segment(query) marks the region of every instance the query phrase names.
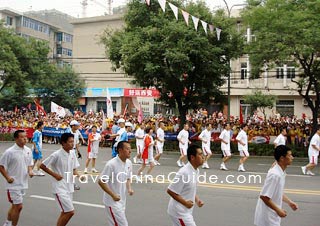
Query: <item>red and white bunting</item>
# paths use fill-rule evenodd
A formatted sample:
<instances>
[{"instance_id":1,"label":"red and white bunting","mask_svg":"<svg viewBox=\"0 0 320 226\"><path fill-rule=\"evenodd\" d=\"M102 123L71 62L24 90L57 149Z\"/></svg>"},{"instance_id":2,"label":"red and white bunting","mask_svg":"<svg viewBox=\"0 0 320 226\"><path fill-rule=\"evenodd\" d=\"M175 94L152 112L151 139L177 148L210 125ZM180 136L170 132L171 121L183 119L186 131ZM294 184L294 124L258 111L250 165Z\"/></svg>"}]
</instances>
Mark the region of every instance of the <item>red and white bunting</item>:
<instances>
[{"instance_id":1,"label":"red and white bunting","mask_svg":"<svg viewBox=\"0 0 320 226\"><path fill-rule=\"evenodd\" d=\"M147 5L150 6L150 1L152 0L145 0Z\"/></svg>"},{"instance_id":2,"label":"red and white bunting","mask_svg":"<svg viewBox=\"0 0 320 226\"><path fill-rule=\"evenodd\" d=\"M194 24L194 25L196 32L198 28L199 18L192 16L192 20Z\"/></svg>"},{"instance_id":3,"label":"red and white bunting","mask_svg":"<svg viewBox=\"0 0 320 226\"><path fill-rule=\"evenodd\" d=\"M214 31L214 25L209 24L209 29L212 34Z\"/></svg>"},{"instance_id":4,"label":"red and white bunting","mask_svg":"<svg viewBox=\"0 0 320 226\"><path fill-rule=\"evenodd\" d=\"M158 0L159 3L163 11L164 12L165 12L166 2L166 0Z\"/></svg>"},{"instance_id":5,"label":"red and white bunting","mask_svg":"<svg viewBox=\"0 0 320 226\"><path fill-rule=\"evenodd\" d=\"M201 20L201 23L204 30L207 35L207 23L205 21Z\"/></svg>"},{"instance_id":6,"label":"red and white bunting","mask_svg":"<svg viewBox=\"0 0 320 226\"><path fill-rule=\"evenodd\" d=\"M169 1L169 5L175 16L178 21L178 7L177 7L171 3Z\"/></svg>"},{"instance_id":7,"label":"red and white bunting","mask_svg":"<svg viewBox=\"0 0 320 226\"><path fill-rule=\"evenodd\" d=\"M221 30L220 28L216 28L217 39L219 42L220 38Z\"/></svg>"},{"instance_id":8,"label":"red and white bunting","mask_svg":"<svg viewBox=\"0 0 320 226\"><path fill-rule=\"evenodd\" d=\"M187 25L189 25L189 15L191 15L187 12L183 10L181 10L182 14Z\"/></svg>"}]
</instances>

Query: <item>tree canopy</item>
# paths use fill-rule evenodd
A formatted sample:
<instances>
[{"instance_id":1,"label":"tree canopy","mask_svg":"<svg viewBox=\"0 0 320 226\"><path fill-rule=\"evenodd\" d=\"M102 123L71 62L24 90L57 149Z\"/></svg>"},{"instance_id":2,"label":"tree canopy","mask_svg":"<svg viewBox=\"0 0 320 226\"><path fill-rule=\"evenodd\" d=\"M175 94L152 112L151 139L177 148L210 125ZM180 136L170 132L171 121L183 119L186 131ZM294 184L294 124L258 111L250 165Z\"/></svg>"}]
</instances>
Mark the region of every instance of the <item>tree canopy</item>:
<instances>
[{"instance_id":1,"label":"tree canopy","mask_svg":"<svg viewBox=\"0 0 320 226\"><path fill-rule=\"evenodd\" d=\"M299 77L291 80L297 84L297 92L305 99L313 114L313 131L315 131L319 112L320 102L320 60L319 56L320 50L320 19L319 15L320 9L320 3L316 0L248 0L249 5L242 15L245 23L249 25L256 37L256 41L251 42L248 47L248 52L250 52L250 62L252 66L252 74L257 77L265 62L273 66L280 63L285 64L291 61L300 70Z\"/></svg>"},{"instance_id":2,"label":"tree canopy","mask_svg":"<svg viewBox=\"0 0 320 226\"><path fill-rule=\"evenodd\" d=\"M49 61L48 57L49 51L49 47L47 42L33 39L33 38L26 39L15 34L14 31L6 28L0 23L0 106L0 107L10 111L16 106L25 106L29 103L34 101L31 99L37 97L42 99L47 110L50 106L50 102L53 101L64 107L71 108L78 106L77 102L79 97L83 94L84 82L80 80L78 75L69 68L58 68L56 64Z\"/></svg>"},{"instance_id":3,"label":"tree canopy","mask_svg":"<svg viewBox=\"0 0 320 226\"><path fill-rule=\"evenodd\" d=\"M238 56L242 45L242 40L233 28L235 23L220 11L213 15L203 1L196 3L188 3L184 9L191 14L222 29L221 37L219 41L215 33L206 35L200 24L197 32L193 27L191 19L188 27L180 13L178 22L175 18L173 13L167 5L165 14L156 2L152 2L150 7L138 0L133 0L128 5L128 10L124 18L126 27L122 30L114 31L107 30L101 39L106 47L107 55L113 64L115 70L120 69L133 78L134 83L144 88L154 87L160 91L161 96L160 100L172 107L178 106L180 116L183 123L188 109L196 108L204 104L209 104L213 102L224 102L223 94L219 89L224 83L223 77L228 76L230 71L229 60ZM180 8L183 8L181 1L174 1L173 3Z\"/></svg>"}]
</instances>

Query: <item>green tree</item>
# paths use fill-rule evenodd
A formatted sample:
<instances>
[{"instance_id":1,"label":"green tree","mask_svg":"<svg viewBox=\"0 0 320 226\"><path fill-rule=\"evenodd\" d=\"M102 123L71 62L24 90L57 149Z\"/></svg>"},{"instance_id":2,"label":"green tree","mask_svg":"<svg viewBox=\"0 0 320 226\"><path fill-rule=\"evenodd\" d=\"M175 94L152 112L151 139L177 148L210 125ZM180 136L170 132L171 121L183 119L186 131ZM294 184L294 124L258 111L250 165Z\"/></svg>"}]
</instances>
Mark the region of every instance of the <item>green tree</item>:
<instances>
[{"instance_id":1,"label":"green tree","mask_svg":"<svg viewBox=\"0 0 320 226\"><path fill-rule=\"evenodd\" d=\"M265 121L267 119L265 111L267 107L268 108L270 109L273 108L274 104L276 100L276 97L272 95L267 95L262 93L262 91L258 90L253 91L253 93L245 96L244 97L244 101L246 104L250 104L252 106L253 110L257 110L258 109L263 113Z\"/></svg>"},{"instance_id":2,"label":"green tree","mask_svg":"<svg viewBox=\"0 0 320 226\"><path fill-rule=\"evenodd\" d=\"M319 1L315 0L248 0L249 5L243 14L243 19L251 28L256 37L256 41L250 43L248 49L253 70L253 75L258 76L263 64L266 62L273 66L277 63L286 63L292 60L300 70L299 77L291 80L297 85L297 91L301 97L305 99L312 112L313 120L313 132L315 132L317 123L317 118L319 113L320 101L320 60L319 56L320 50L320 16L319 18L320 6ZM315 101L313 101L313 96L315 96Z\"/></svg>"},{"instance_id":3,"label":"green tree","mask_svg":"<svg viewBox=\"0 0 320 226\"><path fill-rule=\"evenodd\" d=\"M78 75L69 68L58 68L56 64L49 61L48 57L49 47L47 42L36 40L32 38L26 39L15 34L13 30L9 30L0 24L0 106L7 110L11 110L16 106L24 106L28 103L33 102L31 97L38 97L42 98L46 109L49 109L51 100L62 106L70 108L76 107L78 98L83 94L84 82L80 79Z\"/></svg>"},{"instance_id":4,"label":"green tree","mask_svg":"<svg viewBox=\"0 0 320 226\"><path fill-rule=\"evenodd\" d=\"M133 77L133 83L145 88L154 87L160 91L161 96L160 100L172 107L177 106L183 123L185 119L186 112L190 109L196 108L203 104L209 104L213 102L224 102L223 94L219 89L224 83L223 76L228 76L230 71L229 60L239 55L239 50L242 46L242 40L235 31L234 21L228 18L220 11L213 15L202 1L196 3L188 3L186 9L190 14L223 29L220 40L217 40L216 34L210 34L206 35L199 22L198 33L194 28L191 19L188 27L185 23L180 13L178 22L174 19L174 15L168 6L165 14L157 3L152 3L150 7L138 0L133 0L128 5L128 10L124 18L125 22L125 28L114 32L107 29L101 40L106 45L106 52L112 63L115 70L120 68L128 75ZM181 1L174 1L175 5L182 8Z\"/></svg>"}]
</instances>

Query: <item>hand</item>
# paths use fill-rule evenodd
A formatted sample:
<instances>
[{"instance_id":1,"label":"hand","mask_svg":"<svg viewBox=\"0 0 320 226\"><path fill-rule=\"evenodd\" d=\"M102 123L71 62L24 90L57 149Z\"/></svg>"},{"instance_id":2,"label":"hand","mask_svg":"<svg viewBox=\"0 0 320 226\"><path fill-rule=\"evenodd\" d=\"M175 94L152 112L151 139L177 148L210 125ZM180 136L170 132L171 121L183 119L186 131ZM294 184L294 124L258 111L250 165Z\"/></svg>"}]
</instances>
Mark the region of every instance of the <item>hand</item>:
<instances>
[{"instance_id":1,"label":"hand","mask_svg":"<svg viewBox=\"0 0 320 226\"><path fill-rule=\"evenodd\" d=\"M31 178L35 175L34 174L32 170L28 172L30 178Z\"/></svg>"},{"instance_id":2,"label":"hand","mask_svg":"<svg viewBox=\"0 0 320 226\"><path fill-rule=\"evenodd\" d=\"M120 201L120 196L119 195L115 195L111 197L114 199L112 200L116 201Z\"/></svg>"},{"instance_id":3,"label":"hand","mask_svg":"<svg viewBox=\"0 0 320 226\"><path fill-rule=\"evenodd\" d=\"M10 177L7 179L8 184L9 183L10 184L14 182L14 178Z\"/></svg>"},{"instance_id":4,"label":"hand","mask_svg":"<svg viewBox=\"0 0 320 226\"><path fill-rule=\"evenodd\" d=\"M188 144L191 144L191 141L188 141Z\"/></svg>"},{"instance_id":5,"label":"hand","mask_svg":"<svg viewBox=\"0 0 320 226\"><path fill-rule=\"evenodd\" d=\"M204 202L203 201L199 199L197 202L198 207L202 207L204 204Z\"/></svg>"},{"instance_id":6,"label":"hand","mask_svg":"<svg viewBox=\"0 0 320 226\"><path fill-rule=\"evenodd\" d=\"M277 212L278 216L282 218L286 217L287 216L287 212L285 210L281 209L280 208Z\"/></svg>"},{"instance_id":7,"label":"hand","mask_svg":"<svg viewBox=\"0 0 320 226\"><path fill-rule=\"evenodd\" d=\"M128 193L131 197L132 196L134 192L131 188L129 191L128 189Z\"/></svg>"},{"instance_id":8,"label":"hand","mask_svg":"<svg viewBox=\"0 0 320 226\"><path fill-rule=\"evenodd\" d=\"M63 178L61 175L57 175L56 177L55 175L55 179L58 181L62 180Z\"/></svg>"},{"instance_id":9,"label":"hand","mask_svg":"<svg viewBox=\"0 0 320 226\"><path fill-rule=\"evenodd\" d=\"M84 175L78 175L78 176L80 180L80 181L84 182L86 179L87 175L82 176Z\"/></svg>"},{"instance_id":10,"label":"hand","mask_svg":"<svg viewBox=\"0 0 320 226\"><path fill-rule=\"evenodd\" d=\"M189 208L188 209L192 208L194 204L193 201L189 200L187 200L185 204L185 207Z\"/></svg>"},{"instance_id":11,"label":"hand","mask_svg":"<svg viewBox=\"0 0 320 226\"><path fill-rule=\"evenodd\" d=\"M77 156L78 154L77 158L78 156L78 159L82 159L82 156L80 152L78 150Z\"/></svg>"},{"instance_id":12,"label":"hand","mask_svg":"<svg viewBox=\"0 0 320 226\"><path fill-rule=\"evenodd\" d=\"M292 210L296 211L298 209L298 205L296 203L291 201L289 204L289 206L290 206Z\"/></svg>"}]
</instances>

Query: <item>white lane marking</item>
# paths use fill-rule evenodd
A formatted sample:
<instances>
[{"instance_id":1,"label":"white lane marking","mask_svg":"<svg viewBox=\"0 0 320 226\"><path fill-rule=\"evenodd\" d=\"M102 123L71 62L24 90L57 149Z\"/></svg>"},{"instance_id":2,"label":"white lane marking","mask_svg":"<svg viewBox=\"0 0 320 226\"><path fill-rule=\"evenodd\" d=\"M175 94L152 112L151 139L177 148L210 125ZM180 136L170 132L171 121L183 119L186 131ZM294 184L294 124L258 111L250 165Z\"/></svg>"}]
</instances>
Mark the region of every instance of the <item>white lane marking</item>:
<instances>
[{"instance_id":1,"label":"white lane marking","mask_svg":"<svg viewBox=\"0 0 320 226\"><path fill-rule=\"evenodd\" d=\"M288 177L300 177L309 178L313 176L306 175L302 175L290 174L285 175ZM240 173L255 174L260 174L265 175L268 173L260 172L251 172L245 171L247 172L242 172Z\"/></svg>"},{"instance_id":2,"label":"white lane marking","mask_svg":"<svg viewBox=\"0 0 320 226\"><path fill-rule=\"evenodd\" d=\"M74 204L85 206L92 207L101 208L105 208L105 206L103 205L89 203L83 202L73 201L73 205ZM51 197L42 196L34 195L30 195L31 198L42 199L42 200L55 201L55 199Z\"/></svg>"}]
</instances>

